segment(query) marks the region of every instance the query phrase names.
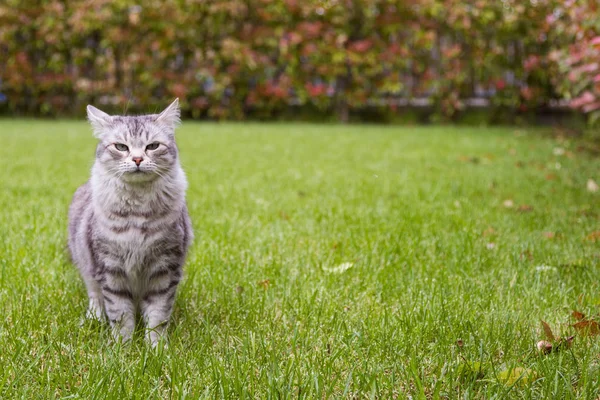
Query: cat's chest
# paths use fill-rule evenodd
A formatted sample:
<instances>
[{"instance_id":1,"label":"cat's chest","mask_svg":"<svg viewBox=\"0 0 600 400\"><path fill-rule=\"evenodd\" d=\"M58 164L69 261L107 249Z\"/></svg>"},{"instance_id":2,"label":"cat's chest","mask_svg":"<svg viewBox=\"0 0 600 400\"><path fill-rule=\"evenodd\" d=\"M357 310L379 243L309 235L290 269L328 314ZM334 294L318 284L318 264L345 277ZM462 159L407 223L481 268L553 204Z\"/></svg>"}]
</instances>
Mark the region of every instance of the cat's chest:
<instances>
[{"instance_id":1,"label":"cat's chest","mask_svg":"<svg viewBox=\"0 0 600 400\"><path fill-rule=\"evenodd\" d=\"M152 262L152 258L156 255L158 250L169 242L177 239L176 221L171 213L160 217L154 216L126 216L122 218L112 219L106 219L98 224L103 236L110 244L113 253L118 256L122 263L122 268L129 272L134 272L141 269L146 265Z\"/></svg>"}]
</instances>

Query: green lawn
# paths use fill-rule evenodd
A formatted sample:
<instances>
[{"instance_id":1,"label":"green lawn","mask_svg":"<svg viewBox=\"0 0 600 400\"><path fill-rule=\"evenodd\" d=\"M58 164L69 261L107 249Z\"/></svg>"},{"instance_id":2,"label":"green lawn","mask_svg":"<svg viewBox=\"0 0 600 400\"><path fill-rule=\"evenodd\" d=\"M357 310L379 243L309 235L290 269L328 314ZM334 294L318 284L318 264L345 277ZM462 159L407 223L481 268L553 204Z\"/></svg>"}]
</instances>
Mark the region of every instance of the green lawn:
<instances>
[{"instance_id":1,"label":"green lawn","mask_svg":"<svg viewBox=\"0 0 600 400\"><path fill-rule=\"evenodd\" d=\"M84 286L66 253L67 208L74 190L87 179L94 155L95 140L85 122L0 121L0 398L298 398L519 398L594 399L600 395L600 338L577 334L570 348L543 357L535 351L536 342L544 338L539 319L549 322L557 336L575 335L573 309L593 317L600 311L600 244L591 234L600 230L600 193L586 190L588 178L600 182L600 160L578 150L578 142L547 139L534 130L507 128L396 127L283 124L214 124L184 123L177 134L181 155L190 183L188 202L196 235L176 303L167 349L152 351L139 334L131 345L113 345L107 325L82 321L87 304ZM517 367L531 371L517 382L503 382L502 372Z\"/></svg>"}]
</instances>

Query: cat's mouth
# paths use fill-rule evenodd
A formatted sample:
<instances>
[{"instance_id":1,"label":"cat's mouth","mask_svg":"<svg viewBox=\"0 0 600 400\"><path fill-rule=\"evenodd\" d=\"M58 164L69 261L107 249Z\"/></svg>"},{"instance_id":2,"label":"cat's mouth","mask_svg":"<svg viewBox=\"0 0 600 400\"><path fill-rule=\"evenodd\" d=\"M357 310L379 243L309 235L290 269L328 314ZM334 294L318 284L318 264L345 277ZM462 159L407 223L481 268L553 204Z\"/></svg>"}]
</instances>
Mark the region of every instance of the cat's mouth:
<instances>
[{"instance_id":1,"label":"cat's mouth","mask_svg":"<svg viewBox=\"0 0 600 400\"><path fill-rule=\"evenodd\" d=\"M128 171L122 175L122 179L128 182L146 182L152 180L154 180L157 176L151 171L138 168L134 169Z\"/></svg>"}]
</instances>

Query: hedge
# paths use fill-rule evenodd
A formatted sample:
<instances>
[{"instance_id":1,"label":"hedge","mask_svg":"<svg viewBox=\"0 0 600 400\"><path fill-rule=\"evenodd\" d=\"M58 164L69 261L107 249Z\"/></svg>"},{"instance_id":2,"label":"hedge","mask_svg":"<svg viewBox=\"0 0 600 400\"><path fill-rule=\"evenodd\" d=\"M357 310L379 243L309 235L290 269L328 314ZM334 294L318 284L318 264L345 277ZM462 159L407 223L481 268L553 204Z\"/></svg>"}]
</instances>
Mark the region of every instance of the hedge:
<instances>
[{"instance_id":1,"label":"hedge","mask_svg":"<svg viewBox=\"0 0 600 400\"><path fill-rule=\"evenodd\" d=\"M405 1L383 0L206 0L148 1L138 4L121 0L6 0L0 7L0 95L10 113L45 115L81 115L84 104L93 103L108 110L136 112L164 106L172 98L179 97L185 114L198 118L233 119L278 117L296 109L311 109L323 115L334 115L343 120L351 114L368 108L391 113L407 104L429 103L437 119L454 119L475 99L486 101L495 109L520 113L554 104L562 99L575 99L575 105L587 112L597 111L600 88L597 60L599 45L596 1L529 0L427 0Z\"/></svg>"}]
</instances>

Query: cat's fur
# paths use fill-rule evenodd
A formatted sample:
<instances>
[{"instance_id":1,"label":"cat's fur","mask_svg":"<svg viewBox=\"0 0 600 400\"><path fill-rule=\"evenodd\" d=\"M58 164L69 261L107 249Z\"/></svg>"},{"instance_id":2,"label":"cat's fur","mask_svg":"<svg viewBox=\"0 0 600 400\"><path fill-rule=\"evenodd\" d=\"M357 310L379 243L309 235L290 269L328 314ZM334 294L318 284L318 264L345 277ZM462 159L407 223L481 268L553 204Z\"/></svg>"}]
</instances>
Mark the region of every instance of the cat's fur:
<instances>
[{"instance_id":1,"label":"cat's fur","mask_svg":"<svg viewBox=\"0 0 600 400\"><path fill-rule=\"evenodd\" d=\"M180 115L177 99L160 114L139 116L111 116L91 106L87 107L88 118L99 141L90 180L76 190L69 212L69 247L73 261L77 266L86 285L89 298L88 316L96 318L108 317L116 337L125 340L130 338L135 327L136 313L140 311L147 329L147 338L154 346L161 339L171 314L177 286L182 277L182 268L193 234L185 200L187 181L180 164L174 134ZM147 146L153 147L158 142L158 148L151 150Z\"/></svg>"}]
</instances>

